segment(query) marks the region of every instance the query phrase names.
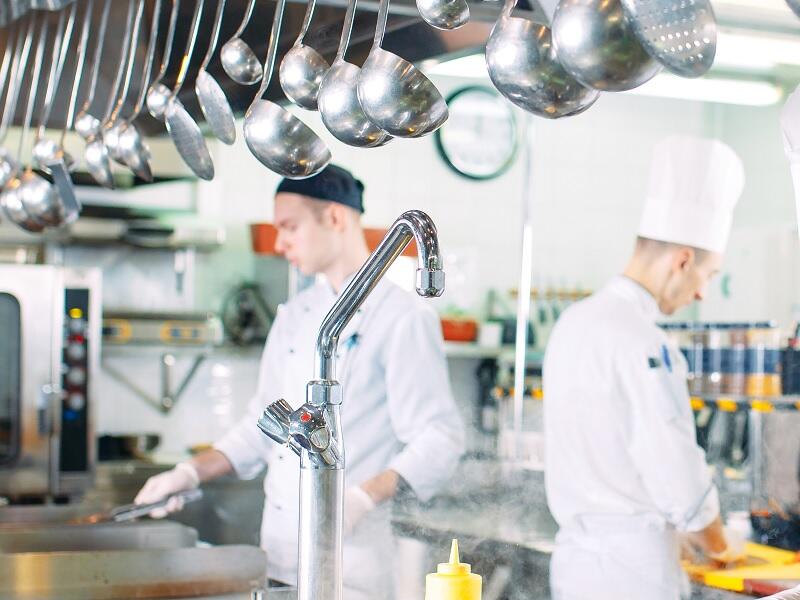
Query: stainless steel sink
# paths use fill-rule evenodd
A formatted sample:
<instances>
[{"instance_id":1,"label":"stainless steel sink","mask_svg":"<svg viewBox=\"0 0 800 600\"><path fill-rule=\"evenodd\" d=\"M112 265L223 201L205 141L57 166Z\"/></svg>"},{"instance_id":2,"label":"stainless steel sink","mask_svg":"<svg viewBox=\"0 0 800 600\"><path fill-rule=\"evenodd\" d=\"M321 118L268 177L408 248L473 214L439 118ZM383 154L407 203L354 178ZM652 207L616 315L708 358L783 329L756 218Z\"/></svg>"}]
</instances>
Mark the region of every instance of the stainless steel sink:
<instances>
[{"instance_id":1,"label":"stainless steel sink","mask_svg":"<svg viewBox=\"0 0 800 600\"><path fill-rule=\"evenodd\" d=\"M0 529L0 553L48 552L157 549L189 548L197 545L197 534L196 530L178 523L166 521L145 521L130 523L114 523L71 525L67 524L22 526L15 528Z\"/></svg>"}]
</instances>

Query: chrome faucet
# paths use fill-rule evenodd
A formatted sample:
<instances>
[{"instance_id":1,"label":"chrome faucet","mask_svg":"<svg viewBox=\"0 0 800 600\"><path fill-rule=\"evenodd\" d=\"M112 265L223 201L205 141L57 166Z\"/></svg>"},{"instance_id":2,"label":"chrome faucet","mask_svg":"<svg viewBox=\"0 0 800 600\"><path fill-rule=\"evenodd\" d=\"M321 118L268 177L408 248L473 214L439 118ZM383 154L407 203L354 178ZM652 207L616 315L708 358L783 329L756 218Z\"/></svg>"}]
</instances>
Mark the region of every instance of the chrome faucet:
<instances>
[{"instance_id":1,"label":"chrome faucet","mask_svg":"<svg viewBox=\"0 0 800 600\"><path fill-rule=\"evenodd\" d=\"M339 410L342 400L341 385L335 379L335 354L340 334L395 260L412 240L416 240L419 264L417 271L416 290L422 297L438 297L444 292L444 275L436 228L430 217L422 211L412 210L404 213L397 219L381 242L342 293L323 321L316 342L314 379L306 385L306 403L295 411L282 399L267 407L257 424L262 432L278 443L287 445L301 457L299 550L298 563L298 600L342 600L342 535L345 457Z\"/></svg>"}]
</instances>

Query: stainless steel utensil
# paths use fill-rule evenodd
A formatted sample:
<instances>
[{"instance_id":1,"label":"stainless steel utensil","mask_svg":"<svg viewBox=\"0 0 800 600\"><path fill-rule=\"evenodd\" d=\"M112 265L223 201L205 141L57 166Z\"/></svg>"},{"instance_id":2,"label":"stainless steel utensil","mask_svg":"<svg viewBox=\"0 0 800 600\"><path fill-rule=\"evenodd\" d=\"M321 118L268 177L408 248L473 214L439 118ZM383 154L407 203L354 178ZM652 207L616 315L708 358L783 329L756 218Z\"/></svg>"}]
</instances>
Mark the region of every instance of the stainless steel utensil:
<instances>
[{"instance_id":1,"label":"stainless steel utensil","mask_svg":"<svg viewBox=\"0 0 800 600\"><path fill-rule=\"evenodd\" d=\"M226 2L225 0L219 0L210 43L207 51L196 77L195 90L201 109L214 136L224 143L229 145L234 143L236 135L233 112L223 90L215 79L208 73L207 68L216 48Z\"/></svg>"},{"instance_id":2,"label":"stainless steel utensil","mask_svg":"<svg viewBox=\"0 0 800 600\"><path fill-rule=\"evenodd\" d=\"M24 73L27 63L31 42L32 29L30 20L27 28L19 27L17 33L14 53L11 65L3 110L2 120L0 120L0 144L4 144L10 124L16 112L17 101L19 96L22 77L20 73ZM4 146L0 146L0 193L19 168L17 161Z\"/></svg>"},{"instance_id":3,"label":"stainless steel utensil","mask_svg":"<svg viewBox=\"0 0 800 600\"><path fill-rule=\"evenodd\" d=\"M122 163L129 167L138 177L146 181L152 181L152 173L149 162L151 155L140 134L134 122L144 108L145 100L148 90L158 35L161 9L161 0L156 0L154 5L152 26L142 75L139 87L139 94L131 114L127 118L117 121L112 127L106 139L106 145L115 144L115 151Z\"/></svg>"},{"instance_id":4,"label":"stainless steel utensil","mask_svg":"<svg viewBox=\"0 0 800 600\"><path fill-rule=\"evenodd\" d=\"M59 153L59 145L53 140L44 138L46 126L50 116L54 99L60 82L71 39L77 5L73 3L68 10L68 16L65 29L65 11L61 11L54 39L50 73L41 114L37 138L32 151L33 159L44 169L52 174L56 193L44 193L45 189L38 180L25 185L30 185L36 194L28 194L22 190L23 206L31 217L46 226L60 226L71 214L76 201L73 188L63 161L63 152Z\"/></svg>"},{"instance_id":5,"label":"stainless steel utensil","mask_svg":"<svg viewBox=\"0 0 800 600\"><path fill-rule=\"evenodd\" d=\"M358 99L357 90L358 78L362 69L344 60L351 34L356 10L357 0L349 0L339 46L334 62L321 83L318 98L318 108L325 127L339 140L349 145L359 147L379 147L391 141L392 137L369 120L363 110Z\"/></svg>"},{"instance_id":6,"label":"stainless steel utensil","mask_svg":"<svg viewBox=\"0 0 800 600\"><path fill-rule=\"evenodd\" d=\"M639 41L623 10L620 0L561 0L555 11L552 24L552 34L558 59L567 72L583 84L602 91L622 91L635 88L649 80L661 70L660 64L651 57Z\"/></svg>"},{"instance_id":7,"label":"stainless steel utensil","mask_svg":"<svg viewBox=\"0 0 800 600\"><path fill-rule=\"evenodd\" d=\"M153 117L163 121L164 113L171 94L170 89L162 83L169 65L180 4L180 0L173 0L172 9L161 63L159 71L154 81L147 92L146 103L148 110Z\"/></svg>"},{"instance_id":8,"label":"stainless steel utensil","mask_svg":"<svg viewBox=\"0 0 800 600\"><path fill-rule=\"evenodd\" d=\"M638 39L648 53L670 71L680 76L694 78L704 75L713 65L716 49L717 26L713 9L709 0L694 0L678 2L671 0L621 0L624 9Z\"/></svg>"},{"instance_id":9,"label":"stainless steel utensil","mask_svg":"<svg viewBox=\"0 0 800 600\"><path fill-rule=\"evenodd\" d=\"M234 82L244 85L252 85L259 82L265 74L257 57L250 47L240 37L249 23L255 4L255 0L249 0L245 14L239 27L229 41L224 44L221 50L221 62L226 73Z\"/></svg>"},{"instance_id":10,"label":"stainless steel utensil","mask_svg":"<svg viewBox=\"0 0 800 600\"><path fill-rule=\"evenodd\" d=\"M395 137L419 137L433 132L447 120L448 114L446 102L432 82L409 62L381 47L387 24L389 0L381 0L379 10L373 46L361 70L357 87L359 101L367 117L377 126Z\"/></svg>"},{"instance_id":11,"label":"stainless steel utensil","mask_svg":"<svg viewBox=\"0 0 800 600\"><path fill-rule=\"evenodd\" d=\"M100 65L107 28L110 9L111 4L111 0L105 0L97 35L95 42L91 72L89 90L80 111L75 118L75 132L85 140L88 140L90 137L98 134L100 130L100 120L89 114L91 108L95 97Z\"/></svg>"},{"instance_id":12,"label":"stainless steel utensil","mask_svg":"<svg viewBox=\"0 0 800 600\"><path fill-rule=\"evenodd\" d=\"M122 82L129 60L129 50L132 43L134 18L136 4L134 0L129 0L125 27L117 72L111 88L105 112L97 128L92 128L92 132L87 139L87 144L85 150L85 159L88 170L95 180L103 186L112 190L114 186L108 151L102 139L102 135L113 114Z\"/></svg>"},{"instance_id":13,"label":"stainless steel utensil","mask_svg":"<svg viewBox=\"0 0 800 600\"><path fill-rule=\"evenodd\" d=\"M468 3L464 0L416 0L416 4L419 12L423 19L430 25L435 28L445 30L451 30L459 28L468 22L470 17L470 13Z\"/></svg>"},{"instance_id":14,"label":"stainless steel utensil","mask_svg":"<svg viewBox=\"0 0 800 600\"><path fill-rule=\"evenodd\" d=\"M263 70L264 74L258 91L245 116L244 127L245 141L252 154L269 169L285 177L299 179L311 176L319 172L330 162L331 154L324 142L307 126L296 117L277 104L262 98L272 77L286 0L277 0L266 59Z\"/></svg>"},{"instance_id":15,"label":"stainless steel utensil","mask_svg":"<svg viewBox=\"0 0 800 600\"><path fill-rule=\"evenodd\" d=\"M33 148L34 162L45 171L49 171L45 163L57 153L58 145L54 140L45 138L46 127L50 117L55 96L57 92L71 39L74 24L76 4L72 3L68 11L60 11L56 29L56 33L53 45L49 77L46 89L44 103L41 111L37 133Z\"/></svg>"},{"instance_id":16,"label":"stainless steel utensil","mask_svg":"<svg viewBox=\"0 0 800 600\"><path fill-rule=\"evenodd\" d=\"M582 84L568 73L559 62L553 47L551 30L544 25L526 19L511 16L517 0L506 0L501 14L490 35L485 52L487 68L491 81L500 93L517 106L536 115L553 119L578 114L589 108L599 98L599 92Z\"/></svg>"},{"instance_id":17,"label":"stainless steel utensil","mask_svg":"<svg viewBox=\"0 0 800 600\"><path fill-rule=\"evenodd\" d=\"M279 67L279 79L281 87L288 99L297 105L308 110L317 110L317 102L320 85L330 66L319 52L303 43L313 16L316 0L308 0L307 8L300 31L292 47L286 54Z\"/></svg>"},{"instance_id":18,"label":"stainless steel utensil","mask_svg":"<svg viewBox=\"0 0 800 600\"><path fill-rule=\"evenodd\" d=\"M200 19L203 11L204 0L198 0L195 9L190 30L190 34L173 91L165 109L164 117L168 133L180 155L189 168L199 177L205 180L211 180L214 176L214 166L203 135L198 125L181 103L176 101L186 77L197 37Z\"/></svg>"},{"instance_id":19,"label":"stainless steel utensil","mask_svg":"<svg viewBox=\"0 0 800 600\"><path fill-rule=\"evenodd\" d=\"M197 489L187 490L173 494L157 502L145 504L128 504L117 507L109 511L105 511L72 520L70 523L91 523L114 522L127 522L148 515L154 510L166 507L173 499L179 499L185 504L200 500L203 496L202 489Z\"/></svg>"},{"instance_id":20,"label":"stainless steel utensil","mask_svg":"<svg viewBox=\"0 0 800 600\"><path fill-rule=\"evenodd\" d=\"M0 205L8 219L23 229L34 233L43 231L44 227L30 216L24 208L21 191L25 174L19 175L18 170L8 182L0 195ZM31 79L23 126L21 131L17 155L17 162L21 163L23 150L32 124L32 118L41 70L48 27L46 18L44 18L38 34L38 39ZM30 17L27 35L27 40L32 38L36 18L35 14ZM30 165L25 172L32 172ZM24 66L20 72L24 73Z\"/></svg>"},{"instance_id":21,"label":"stainless steel utensil","mask_svg":"<svg viewBox=\"0 0 800 600\"><path fill-rule=\"evenodd\" d=\"M791 10L799 17L800 17L800 0L787 0L787 3Z\"/></svg>"},{"instance_id":22,"label":"stainless steel utensil","mask_svg":"<svg viewBox=\"0 0 800 600\"><path fill-rule=\"evenodd\" d=\"M119 164L125 166L119 147L119 127L123 125L123 121L120 117L121 112L126 103L134 70L136 54L144 9L144 0L138 0L132 33L132 39L126 61L126 68L121 91L109 119L104 124L102 132L103 142L108 152L109 157Z\"/></svg>"}]
</instances>

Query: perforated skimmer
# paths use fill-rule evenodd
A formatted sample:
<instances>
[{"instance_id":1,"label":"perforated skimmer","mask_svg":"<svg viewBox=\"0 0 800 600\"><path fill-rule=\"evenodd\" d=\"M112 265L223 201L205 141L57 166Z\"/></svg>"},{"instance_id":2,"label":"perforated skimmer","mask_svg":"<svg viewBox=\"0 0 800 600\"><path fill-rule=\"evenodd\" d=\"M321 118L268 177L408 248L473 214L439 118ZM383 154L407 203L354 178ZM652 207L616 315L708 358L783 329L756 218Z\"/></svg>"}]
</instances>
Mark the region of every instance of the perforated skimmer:
<instances>
[{"instance_id":1,"label":"perforated skimmer","mask_svg":"<svg viewBox=\"0 0 800 600\"><path fill-rule=\"evenodd\" d=\"M717 24L710 0L621 0L626 15L633 26L636 35L649 54L669 70L678 75L692 78L701 76L709 70L713 63L716 50Z\"/></svg>"}]
</instances>

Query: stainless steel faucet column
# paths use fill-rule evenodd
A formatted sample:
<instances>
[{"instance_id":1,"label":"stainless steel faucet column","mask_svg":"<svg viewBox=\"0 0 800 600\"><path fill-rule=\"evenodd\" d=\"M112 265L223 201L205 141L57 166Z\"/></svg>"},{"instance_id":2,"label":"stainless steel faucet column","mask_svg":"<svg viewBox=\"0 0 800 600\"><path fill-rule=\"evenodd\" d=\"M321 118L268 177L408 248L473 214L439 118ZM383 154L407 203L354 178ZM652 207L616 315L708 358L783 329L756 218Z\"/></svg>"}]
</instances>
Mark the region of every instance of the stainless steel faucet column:
<instances>
[{"instance_id":1,"label":"stainless steel faucet column","mask_svg":"<svg viewBox=\"0 0 800 600\"><path fill-rule=\"evenodd\" d=\"M417 293L424 297L438 297L444 292L444 275L435 224L424 212L414 210L403 213L395 222L379 245L351 281L323 321L318 334L315 358L315 378L308 383L305 404L295 411L284 401L280 400L267 407L258 423L259 428L272 439L293 449L301 457L298 586L298 600L342 600L342 537L345 458L339 410L342 400L341 386L335 379L335 354L340 334L395 260L412 240L416 240L419 259L416 285Z\"/></svg>"}]
</instances>

